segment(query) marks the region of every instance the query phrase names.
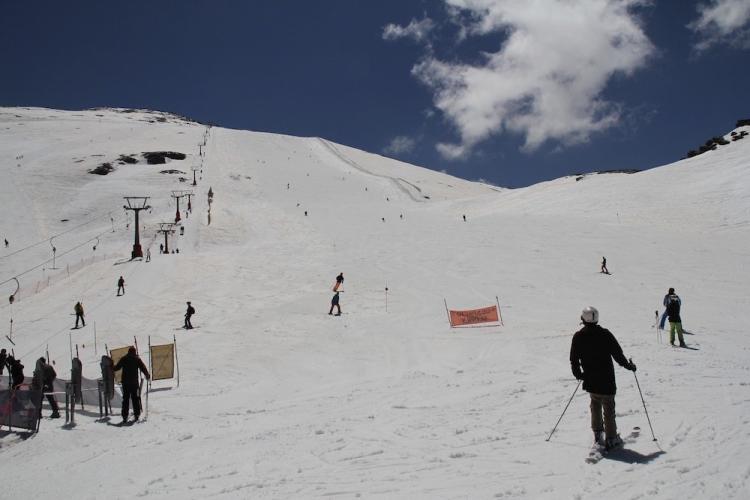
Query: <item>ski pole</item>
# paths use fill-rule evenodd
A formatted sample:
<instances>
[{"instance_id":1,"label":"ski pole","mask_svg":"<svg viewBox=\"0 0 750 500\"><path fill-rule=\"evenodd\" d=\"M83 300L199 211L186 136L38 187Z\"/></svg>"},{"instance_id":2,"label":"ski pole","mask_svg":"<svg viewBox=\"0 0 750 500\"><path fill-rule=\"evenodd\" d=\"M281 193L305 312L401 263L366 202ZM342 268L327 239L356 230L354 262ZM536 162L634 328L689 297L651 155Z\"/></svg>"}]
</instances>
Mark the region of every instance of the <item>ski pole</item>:
<instances>
[{"instance_id":1,"label":"ski pole","mask_svg":"<svg viewBox=\"0 0 750 500\"><path fill-rule=\"evenodd\" d=\"M640 396L641 397L644 409L650 429L652 434L653 440L653 441L657 441L657 437L656 439L654 432L646 406L638 380L635 371L633 371L634 376ZM631 358L629 363L633 364Z\"/></svg>"},{"instance_id":2,"label":"ski pole","mask_svg":"<svg viewBox=\"0 0 750 500\"><path fill-rule=\"evenodd\" d=\"M569 406L572 401L572 400L581 384L582 380L579 380L577 385L571 397L561 415L548 437L545 441L549 441L558 426Z\"/></svg>"}]
</instances>

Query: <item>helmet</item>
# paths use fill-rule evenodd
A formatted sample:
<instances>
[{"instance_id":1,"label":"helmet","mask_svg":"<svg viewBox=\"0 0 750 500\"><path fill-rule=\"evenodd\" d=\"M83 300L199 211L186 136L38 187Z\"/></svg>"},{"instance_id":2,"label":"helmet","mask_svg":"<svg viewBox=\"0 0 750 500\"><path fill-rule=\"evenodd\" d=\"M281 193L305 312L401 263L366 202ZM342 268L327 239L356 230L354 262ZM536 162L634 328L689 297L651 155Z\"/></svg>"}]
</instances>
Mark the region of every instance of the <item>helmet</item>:
<instances>
[{"instance_id":1,"label":"helmet","mask_svg":"<svg viewBox=\"0 0 750 500\"><path fill-rule=\"evenodd\" d=\"M589 307L584 308L581 314L581 319L584 323L589 324L598 324L599 315L598 310L592 306L587 306Z\"/></svg>"}]
</instances>

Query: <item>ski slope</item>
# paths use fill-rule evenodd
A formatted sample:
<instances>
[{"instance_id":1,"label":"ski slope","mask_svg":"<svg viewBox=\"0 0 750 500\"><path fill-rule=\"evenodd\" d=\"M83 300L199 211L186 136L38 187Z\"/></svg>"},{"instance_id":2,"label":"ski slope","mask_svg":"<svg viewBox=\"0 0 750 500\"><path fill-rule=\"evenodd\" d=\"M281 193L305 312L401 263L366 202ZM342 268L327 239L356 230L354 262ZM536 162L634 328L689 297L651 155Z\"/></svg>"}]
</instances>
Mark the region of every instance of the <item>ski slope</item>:
<instances>
[{"instance_id":1,"label":"ski slope","mask_svg":"<svg viewBox=\"0 0 750 500\"><path fill-rule=\"evenodd\" d=\"M123 428L96 421L99 414L77 415L75 427L44 417L38 436L0 433L0 456L6 475L4 498L321 498L746 499L750 491L750 465L745 457L750 434L750 343L743 321L750 304L748 289L750 246L750 138L705 154L641 173L570 177L512 190L474 183L327 141L211 127L156 112L113 110L63 111L35 108L0 108L1 235L11 243L0 251L0 282L18 276L21 287L12 309L14 349L30 378L35 360L48 349L60 377L68 378L70 352L77 344L86 377L97 378L104 348L165 343L177 340L181 381L154 382L147 421ZM601 325L611 330L638 367L638 378L658 442L653 441L633 375L617 366L617 421L623 436L640 426L640 436L623 452L595 464L584 463L592 441L587 396L579 391L551 440L545 440L577 385L567 362L571 337L578 328L580 310L589 304L599 308ZM658 339L652 321L669 286L682 297L686 342L699 350L674 349ZM505 327L450 330L444 308L467 309L492 305L498 296ZM172 190L193 189L192 212L169 242L180 254L159 255L158 223L174 221ZM123 211L123 196L148 196L152 209L141 213L141 244L151 250L152 262L129 261L134 223ZM327 315L337 273L344 272L341 318ZM176 151L188 157L147 166L140 152ZM83 301L88 326L73 331L73 304ZM187 299L195 306L194 330L180 330ZM10 325L11 308L5 299L0 308L0 326ZM87 171L109 161L116 169L103 177ZM139 157L139 164L117 165L120 155ZM117 278L125 278L126 295L115 297ZM601 257L606 255L611 277L598 273ZM12 280L0 286L5 298L17 288ZM192 167L201 168L197 187L191 187ZM214 193L209 225L207 195L210 186ZM198 153L207 132L204 158ZM162 174L169 168L186 174Z\"/></svg>"}]
</instances>

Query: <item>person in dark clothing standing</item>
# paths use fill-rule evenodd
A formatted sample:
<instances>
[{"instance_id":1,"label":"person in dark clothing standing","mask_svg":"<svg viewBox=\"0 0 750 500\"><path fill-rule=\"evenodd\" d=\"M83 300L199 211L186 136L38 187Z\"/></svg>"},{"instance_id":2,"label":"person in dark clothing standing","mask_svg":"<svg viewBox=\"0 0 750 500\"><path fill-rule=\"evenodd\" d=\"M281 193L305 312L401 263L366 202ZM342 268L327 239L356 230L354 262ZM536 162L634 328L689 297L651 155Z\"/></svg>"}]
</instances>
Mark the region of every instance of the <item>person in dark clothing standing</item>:
<instances>
[{"instance_id":1,"label":"person in dark clothing standing","mask_svg":"<svg viewBox=\"0 0 750 500\"><path fill-rule=\"evenodd\" d=\"M339 303L339 291L336 291L332 299L331 303L331 307L329 311L329 315L332 315L334 307L336 307L337 311L336 316L340 316L341 314L341 309Z\"/></svg>"},{"instance_id":2,"label":"person in dark clothing standing","mask_svg":"<svg viewBox=\"0 0 750 500\"><path fill-rule=\"evenodd\" d=\"M572 372L576 379L583 381L583 389L590 393L591 424L596 443L609 449L622 445L622 440L617 432L615 416L615 400L616 388L614 368L612 359L628 370L636 371L636 365L627 360L618 342L612 333L598 325L598 311L593 307L587 307L582 311L581 320L584 326L573 336L570 353L570 360Z\"/></svg>"},{"instance_id":3,"label":"person in dark clothing standing","mask_svg":"<svg viewBox=\"0 0 750 500\"><path fill-rule=\"evenodd\" d=\"M10 371L11 388L15 390L19 389L25 378L23 371L25 366L20 362L21 361L16 359L9 355L8 359L9 373Z\"/></svg>"},{"instance_id":4,"label":"person in dark clothing standing","mask_svg":"<svg viewBox=\"0 0 750 500\"><path fill-rule=\"evenodd\" d=\"M116 372L122 368L122 374L121 379L123 396L122 409L122 417L123 423L126 422L129 412L129 404L132 399L133 413L136 421L140 418L141 408L139 390L139 371L143 373L147 380L150 380L150 375L145 365L136 352L135 347L131 346L128 350L128 353L119 360L112 370Z\"/></svg>"},{"instance_id":5,"label":"person in dark clothing standing","mask_svg":"<svg viewBox=\"0 0 750 500\"><path fill-rule=\"evenodd\" d=\"M681 304L681 298L675 293L674 288L670 288L667 295L664 298L663 303L666 308L666 313L670 326L670 344L674 347L675 333L677 333L680 347L687 347L684 341L682 325L680 314Z\"/></svg>"},{"instance_id":6,"label":"person in dark clothing standing","mask_svg":"<svg viewBox=\"0 0 750 500\"><path fill-rule=\"evenodd\" d=\"M79 319L81 322L83 327L85 327L84 312L83 306L82 305L80 301L79 300L74 307L74 311L76 315L76 321L75 328L78 328Z\"/></svg>"},{"instance_id":7,"label":"person in dark clothing standing","mask_svg":"<svg viewBox=\"0 0 750 500\"><path fill-rule=\"evenodd\" d=\"M2 375L7 363L7 354L6 349L3 348L0 352L0 375Z\"/></svg>"},{"instance_id":8,"label":"person in dark clothing standing","mask_svg":"<svg viewBox=\"0 0 750 500\"><path fill-rule=\"evenodd\" d=\"M607 262L606 257L602 257L601 269L601 273L608 274L610 274L607 268Z\"/></svg>"},{"instance_id":9,"label":"person in dark clothing standing","mask_svg":"<svg viewBox=\"0 0 750 500\"><path fill-rule=\"evenodd\" d=\"M37 361L32 381L32 389L39 390L48 393L52 392L54 389L53 385L56 378L56 373L53 367L47 363L45 357L40 357ZM52 411L51 418L60 418L58 403L57 402L54 394L47 394L46 396L50 404Z\"/></svg>"},{"instance_id":10,"label":"person in dark clothing standing","mask_svg":"<svg viewBox=\"0 0 750 500\"><path fill-rule=\"evenodd\" d=\"M185 319L184 328L187 329L192 329L193 327L191 323L191 317L194 313L195 315L195 310L192 306L190 301L188 301L187 304L187 309L185 315Z\"/></svg>"},{"instance_id":11,"label":"person in dark clothing standing","mask_svg":"<svg viewBox=\"0 0 750 500\"><path fill-rule=\"evenodd\" d=\"M117 296L121 296L121 290L123 295L124 295L125 291L124 287L125 281L122 275L120 277L117 284L118 285L117 292Z\"/></svg>"}]
</instances>

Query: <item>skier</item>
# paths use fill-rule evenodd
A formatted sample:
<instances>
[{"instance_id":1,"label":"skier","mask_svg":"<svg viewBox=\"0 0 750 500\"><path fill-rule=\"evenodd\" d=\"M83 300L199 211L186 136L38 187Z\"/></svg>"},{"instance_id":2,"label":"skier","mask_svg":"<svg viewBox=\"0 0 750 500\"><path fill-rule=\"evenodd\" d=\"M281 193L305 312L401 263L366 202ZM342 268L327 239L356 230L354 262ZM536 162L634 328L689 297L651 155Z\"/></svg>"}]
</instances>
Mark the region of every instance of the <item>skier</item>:
<instances>
[{"instance_id":1,"label":"skier","mask_svg":"<svg viewBox=\"0 0 750 500\"><path fill-rule=\"evenodd\" d=\"M37 361L32 380L32 389L45 392L52 410L51 418L60 418L59 408L54 394L50 394L54 389L53 384L56 377L56 373L53 367L46 363L46 359L44 357L40 357ZM40 409L40 417L41 415L41 407Z\"/></svg>"},{"instance_id":2,"label":"skier","mask_svg":"<svg viewBox=\"0 0 750 500\"><path fill-rule=\"evenodd\" d=\"M608 274L610 274L607 268L606 257L602 257L601 269L601 273Z\"/></svg>"},{"instance_id":3,"label":"skier","mask_svg":"<svg viewBox=\"0 0 750 500\"><path fill-rule=\"evenodd\" d=\"M5 245L6 249L9 245L9 242L6 237L4 240Z\"/></svg>"},{"instance_id":4,"label":"skier","mask_svg":"<svg viewBox=\"0 0 750 500\"><path fill-rule=\"evenodd\" d=\"M164 245L162 244L159 245L160 249L160 254L163 254L164 252Z\"/></svg>"},{"instance_id":5,"label":"skier","mask_svg":"<svg viewBox=\"0 0 750 500\"><path fill-rule=\"evenodd\" d=\"M341 314L341 309L339 303L339 291L336 291L331 301L331 307L329 311L329 315L332 315L334 307L336 307L337 311L336 316L340 316Z\"/></svg>"},{"instance_id":6,"label":"skier","mask_svg":"<svg viewBox=\"0 0 750 500\"><path fill-rule=\"evenodd\" d=\"M76 315L76 321L75 328L78 328L79 318L81 322L83 327L85 327L84 312L83 306L82 305L80 301L74 306L74 310Z\"/></svg>"},{"instance_id":7,"label":"skier","mask_svg":"<svg viewBox=\"0 0 750 500\"><path fill-rule=\"evenodd\" d=\"M124 295L125 291L124 286L125 282L123 276L120 276L118 283L117 296L119 296L121 295L120 291L122 290L122 294Z\"/></svg>"},{"instance_id":8,"label":"skier","mask_svg":"<svg viewBox=\"0 0 750 500\"><path fill-rule=\"evenodd\" d=\"M126 423L129 412L129 404L132 399L133 411L135 421L139 420L141 409L139 393L139 385L138 374L139 370L143 373L147 380L150 380L150 375L145 365L136 352L135 347L131 346L128 350L128 353L120 359L114 367L113 371L123 370L121 379L122 383L122 422Z\"/></svg>"},{"instance_id":9,"label":"skier","mask_svg":"<svg viewBox=\"0 0 750 500\"><path fill-rule=\"evenodd\" d=\"M590 393L591 424L596 444L604 446L608 450L622 445L622 440L617 432L615 416L615 400L616 388L614 368L612 358L625 368L635 372L637 367L626 359L620 346L612 333L598 325L598 311L593 307L587 307L582 311L581 320L584 326L573 336L570 353L571 370L576 379L583 381L583 389Z\"/></svg>"},{"instance_id":10,"label":"skier","mask_svg":"<svg viewBox=\"0 0 750 500\"><path fill-rule=\"evenodd\" d=\"M19 389L25 378L23 371L24 367L20 360L15 359L13 356L8 356L8 364L12 389L15 390Z\"/></svg>"},{"instance_id":11,"label":"skier","mask_svg":"<svg viewBox=\"0 0 750 500\"><path fill-rule=\"evenodd\" d=\"M680 347L687 347L684 341L683 332L680 314L681 304L681 298L675 293L674 288L670 288L668 293L665 297L663 302L666 308L665 314L667 315L670 325L670 345L674 346L675 336L675 331L677 334Z\"/></svg>"},{"instance_id":12,"label":"skier","mask_svg":"<svg viewBox=\"0 0 750 500\"><path fill-rule=\"evenodd\" d=\"M466 215L463 215L463 221L466 222Z\"/></svg>"},{"instance_id":13,"label":"skier","mask_svg":"<svg viewBox=\"0 0 750 500\"><path fill-rule=\"evenodd\" d=\"M147 249L146 258L146 262L150 262L151 258L150 248Z\"/></svg>"},{"instance_id":14,"label":"skier","mask_svg":"<svg viewBox=\"0 0 750 500\"><path fill-rule=\"evenodd\" d=\"M194 313L195 315L195 310L192 306L190 301L188 301L187 304L187 309L185 315L184 329L192 329L193 327L191 323L191 317Z\"/></svg>"},{"instance_id":15,"label":"skier","mask_svg":"<svg viewBox=\"0 0 750 500\"><path fill-rule=\"evenodd\" d=\"M5 348L4 348L0 350L0 376L2 375L7 362L7 353Z\"/></svg>"}]
</instances>

